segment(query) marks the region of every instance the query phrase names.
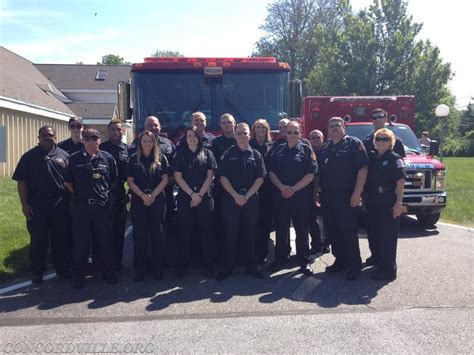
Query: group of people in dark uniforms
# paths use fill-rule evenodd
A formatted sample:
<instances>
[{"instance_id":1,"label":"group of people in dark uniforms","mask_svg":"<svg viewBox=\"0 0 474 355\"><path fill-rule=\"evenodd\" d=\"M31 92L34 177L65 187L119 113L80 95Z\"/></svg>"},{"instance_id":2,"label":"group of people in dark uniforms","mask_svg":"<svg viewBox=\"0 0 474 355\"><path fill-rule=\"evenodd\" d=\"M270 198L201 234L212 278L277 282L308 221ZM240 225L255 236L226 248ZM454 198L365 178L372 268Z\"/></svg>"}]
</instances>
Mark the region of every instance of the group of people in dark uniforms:
<instances>
[{"instance_id":1,"label":"group of people in dark uniforms","mask_svg":"<svg viewBox=\"0 0 474 355\"><path fill-rule=\"evenodd\" d=\"M402 212L404 169L402 157L394 152L396 137L385 126L388 114L381 109L373 112L374 134L363 142L345 134L344 120L336 116L328 121L328 141L318 130L310 132L309 141L301 136L301 126L297 120L280 120L280 138L272 143L269 124L265 119L257 119L251 127L245 123L237 123L231 114L221 115L220 122L223 134L217 138L206 132L206 116L201 112L192 113L192 124L175 144L160 135L161 127L158 117L147 116L143 131L129 147L122 142L123 127L119 120L111 120L108 127L109 140L101 144L99 132L92 128L83 128L80 118L72 118L69 123L71 138L57 144L55 130L47 125L39 130L39 145L23 155L14 174L31 238L30 257L33 283L42 283L49 243L52 251L53 265L58 275L73 278L72 287L83 288L88 270L88 259L91 253L95 270L101 270L105 283L117 283L116 274L122 267L126 206L131 201L135 282L143 281L148 271L155 280L162 280L165 266L170 264L176 278L184 277L195 260L199 261L204 276L221 281L231 276L236 266L241 265L249 276L260 279L265 277L258 267L266 264L272 225L276 231L275 258L268 268L273 272L286 267L290 253L290 224L294 227L296 235L296 257L302 273L308 276L314 274L311 265L318 254L328 252L330 245L335 258L334 264L326 268L327 272L346 271L345 278L350 281L359 278L362 266L358 241L357 207L363 199L369 214L368 230L371 256L365 263L376 266L372 278L386 280L396 279L396 247L399 219ZM178 227L174 234L166 232L171 223ZM322 215L323 225L318 224L317 215Z\"/></svg>"}]
</instances>

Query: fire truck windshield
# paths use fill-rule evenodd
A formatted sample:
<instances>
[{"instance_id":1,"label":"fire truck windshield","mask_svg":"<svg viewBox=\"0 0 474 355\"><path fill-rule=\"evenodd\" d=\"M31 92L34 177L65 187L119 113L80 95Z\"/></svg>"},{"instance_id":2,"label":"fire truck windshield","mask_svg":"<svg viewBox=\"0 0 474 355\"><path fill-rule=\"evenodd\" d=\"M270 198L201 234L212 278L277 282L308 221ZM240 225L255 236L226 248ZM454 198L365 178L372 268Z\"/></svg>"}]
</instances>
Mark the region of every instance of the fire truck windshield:
<instances>
[{"instance_id":1,"label":"fire truck windshield","mask_svg":"<svg viewBox=\"0 0 474 355\"><path fill-rule=\"evenodd\" d=\"M219 118L224 113L232 113L238 122L246 122L251 125L257 118L264 118L268 120L272 128L277 128L280 119L288 116L289 108L289 71L274 72L250 70L246 71L225 72L223 76L209 77L204 77L202 71L152 71L132 72L133 103L136 128L139 130L143 128L145 118L150 115L158 116L163 129L172 134L190 124L192 111L201 111L205 113L209 130L219 130Z\"/></svg>"},{"instance_id":2,"label":"fire truck windshield","mask_svg":"<svg viewBox=\"0 0 474 355\"><path fill-rule=\"evenodd\" d=\"M420 145L414 133L408 126L404 125L387 125L386 127L394 132L396 136L400 138L405 146L405 150L415 153L423 153L424 151ZM346 133L349 135L354 136L362 140L369 136L373 131L373 125L359 125L355 124L351 124L346 127Z\"/></svg>"}]
</instances>

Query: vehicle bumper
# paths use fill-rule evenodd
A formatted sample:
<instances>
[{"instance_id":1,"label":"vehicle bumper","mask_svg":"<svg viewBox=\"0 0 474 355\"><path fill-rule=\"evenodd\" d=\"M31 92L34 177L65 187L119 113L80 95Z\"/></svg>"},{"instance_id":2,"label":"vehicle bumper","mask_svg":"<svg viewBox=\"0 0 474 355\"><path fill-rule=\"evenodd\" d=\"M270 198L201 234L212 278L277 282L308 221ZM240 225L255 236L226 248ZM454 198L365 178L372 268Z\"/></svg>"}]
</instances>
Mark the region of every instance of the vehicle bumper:
<instances>
[{"instance_id":1,"label":"vehicle bumper","mask_svg":"<svg viewBox=\"0 0 474 355\"><path fill-rule=\"evenodd\" d=\"M425 214L440 213L446 206L447 201L447 197L446 192L434 192L432 193L419 193L405 194L403 198L403 203L407 208L409 214Z\"/></svg>"}]
</instances>

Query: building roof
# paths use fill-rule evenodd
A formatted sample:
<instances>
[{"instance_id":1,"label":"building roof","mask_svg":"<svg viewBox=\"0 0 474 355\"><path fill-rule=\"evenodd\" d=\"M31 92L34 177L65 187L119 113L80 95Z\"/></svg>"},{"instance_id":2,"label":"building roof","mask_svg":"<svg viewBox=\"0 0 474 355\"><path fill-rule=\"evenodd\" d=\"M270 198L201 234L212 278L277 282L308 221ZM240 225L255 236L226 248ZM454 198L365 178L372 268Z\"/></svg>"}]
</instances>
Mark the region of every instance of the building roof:
<instances>
[{"instance_id":1,"label":"building roof","mask_svg":"<svg viewBox=\"0 0 474 355\"><path fill-rule=\"evenodd\" d=\"M68 107L79 116L85 119L108 119L108 120L112 119L116 105L107 103L93 103L76 102L68 104Z\"/></svg>"},{"instance_id":2,"label":"building roof","mask_svg":"<svg viewBox=\"0 0 474 355\"><path fill-rule=\"evenodd\" d=\"M38 106L73 116L76 115L63 103L70 101L41 72L37 69L33 63L1 46L0 47L0 95L11 99Z\"/></svg>"},{"instance_id":3,"label":"building roof","mask_svg":"<svg viewBox=\"0 0 474 355\"><path fill-rule=\"evenodd\" d=\"M35 64L36 68L43 73L44 76L53 83L61 90L116 90L118 81L128 81L130 77L130 65L94 65L72 64ZM105 71L105 78L102 80L96 80L99 71Z\"/></svg>"}]
</instances>

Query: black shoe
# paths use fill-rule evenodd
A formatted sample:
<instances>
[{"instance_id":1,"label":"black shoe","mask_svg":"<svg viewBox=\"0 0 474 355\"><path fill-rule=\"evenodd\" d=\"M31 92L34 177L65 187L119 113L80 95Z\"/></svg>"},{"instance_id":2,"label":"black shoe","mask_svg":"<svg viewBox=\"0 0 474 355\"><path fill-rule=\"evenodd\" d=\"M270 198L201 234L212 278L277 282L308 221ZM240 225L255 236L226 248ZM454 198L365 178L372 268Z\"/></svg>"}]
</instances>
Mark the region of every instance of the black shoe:
<instances>
[{"instance_id":1,"label":"black shoe","mask_svg":"<svg viewBox=\"0 0 474 355\"><path fill-rule=\"evenodd\" d=\"M375 264L375 259L373 255L371 256L370 257L366 259L365 264L368 266L374 266Z\"/></svg>"},{"instance_id":2,"label":"black shoe","mask_svg":"<svg viewBox=\"0 0 474 355\"><path fill-rule=\"evenodd\" d=\"M232 272L228 271L223 271L219 273L216 278L217 281L222 281L228 278L232 275Z\"/></svg>"},{"instance_id":3,"label":"black shoe","mask_svg":"<svg viewBox=\"0 0 474 355\"><path fill-rule=\"evenodd\" d=\"M347 269L347 266L343 264L335 262L335 263L327 267L326 267L325 271L329 273L334 273L343 271Z\"/></svg>"},{"instance_id":4,"label":"black shoe","mask_svg":"<svg viewBox=\"0 0 474 355\"><path fill-rule=\"evenodd\" d=\"M324 254L330 253L330 249L328 245L325 246L324 245L321 249L321 252Z\"/></svg>"},{"instance_id":5,"label":"black shoe","mask_svg":"<svg viewBox=\"0 0 474 355\"><path fill-rule=\"evenodd\" d=\"M37 285L42 283L43 281L43 275L41 274L33 274L31 278L31 280L32 284L36 284Z\"/></svg>"},{"instance_id":6,"label":"black shoe","mask_svg":"<svg viewBox=\"0 0 474 355\"><path fill-rule=\"evenodd\" d=\"M112 285L117 283L118 281L117 277L113 274L105 276L104 275L103 279L106 283Z\"/></svg>"},{"instance_id":7,"label":"black shoe","mask_svg":"<svg viewBox=\"0 0 474 355\"><path fill-rule=\"evenodd\" d=\"M307 276L311 276L315 273L313 271L310 263L306 263L308 264L305 264L300 267L300 271L305 275Z\"/></svg>"},{"instance_id":8,"label":"black shoe","mask_svg":"<svg viewBox=\"0 0 474 355\"><path fill-rule=\"evenodd\" d=\"M77 277L73 279L71 283L72 288L76 289L80 289L83 288L85 281L85 279L83 278L77 278Z\"/></svg>"},{"instance_id":9,"label":"black shoe","mask_svg":"<svg viewBox=\"0 0 474 355\"><path fill-rule=\"evenodd\" d=\"M144 273L140 272L138 273L136 273L133 280L135 281L133 282L139 282L144 281L144 275L145 277Z\"/></svg>"},{"instance_id":10,"label":"black shoe","mask_svg":"<svg viewBox=\"0 0 474 355\"><path fill-rule=\"evenodd\" d=\"M355 280L359 278L361 273L360 270L348 270L346 274L345 275L345 280L351 281Z\"/></svg>"},{"instance_id":11,"label":"black shoe","mask_svg":"<svg viewBox=\"0 0 474 355\"><path fill-rule=\"evenodd\" d=\"M265 257L261 258L257 258L257 262L259 266L264 266L267 262L269 260Z\"/></svg>"},{"instance_id":12,"label":"black shoe","mask_svg":"<svg viewBox=\"0 0 474 355\"><path fill-rule=\"evenodd\" d=\"M163 272L159 271L155 272L153 272L152 275L153 279L157 281L163 280L164 276Z\"/></svg>"},{"instance_id":13,"label":"black shoe","mask_svg":"<svg viewBox=\"0 0 474 355\"><path fill-rule=\"evenodd\" d=\"M246 274L253 277L257 279L264 279L265 277L261 272L256 269L251 269L253 270L248 270L247 269Z\"/></svg>"},{"instance_id":14,"label":"black shoe","mask_svg":"<svg viewBox=\"0 0 474 355\"><path fill-rule=\"evenodd\" d=\"M271 272L275 272L279 271L284 268L285 264L281 261L274 261L269 265L269 269Z\"/></svg>"},{"instance_id":15,"label":"black shoe","mask_svg":"<svg viewBox=\"0 0 474 355\"><path fill-rule=\"evenodd\" d=\"M389 272L377 269L372 273L372 279L376 280L387 281L392 281L396 279L396 271L393 271Z\"/></svg>"}]
</instances>

